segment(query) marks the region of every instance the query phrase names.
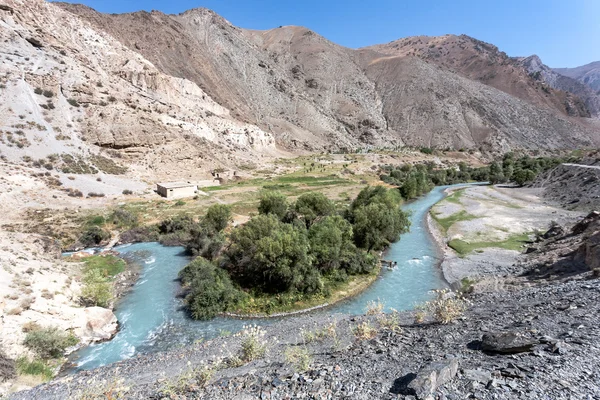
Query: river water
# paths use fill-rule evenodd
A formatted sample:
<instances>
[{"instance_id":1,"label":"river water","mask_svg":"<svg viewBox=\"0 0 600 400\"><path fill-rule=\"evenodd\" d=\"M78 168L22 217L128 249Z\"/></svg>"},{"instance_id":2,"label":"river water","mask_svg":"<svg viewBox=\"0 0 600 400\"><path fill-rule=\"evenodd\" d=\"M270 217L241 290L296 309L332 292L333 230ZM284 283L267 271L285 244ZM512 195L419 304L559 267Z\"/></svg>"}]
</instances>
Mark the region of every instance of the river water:
<instances>
[{"instance_id":1,"label":"river water","mask_svg":"<svg viewBox=\"0 0 600 400\"><path fill-rule=\"evenodd\" d=\"M70 357L77 366L75 370L92 369L140 354L165 350L187 345L195 341L215 337L225 332L233 333L240 330L250 321L225 318L216 318L210 321L196 321L189 319L181 307L181 299L176 297L179 285L176 279L179 271L189 262L181 247L165 247L155 242L121 246L114 249L123 255L135 258L143 265L140 277L133 289L119 304L115 313L121 325L120 331L112 341L86 347ZM391 245L383 258L398 262L394 270L384 270L378 280L361 295L326 309L314 312L332 314L336 313L355 314L364 313L367 302L378 299L385 304L387 309L406 310L412 309L417 304L430 299L432 289L443 288L445 284L437 266L439 262L435 244L427 229L426 216L429 208L444 197L444 187L437 187L424 197L405 205L404 209L412 212L410 232L402 236L400 241ZM267 325L278 321L274 319L252 320L253 324Z\"/></svg>"}]
</instances>

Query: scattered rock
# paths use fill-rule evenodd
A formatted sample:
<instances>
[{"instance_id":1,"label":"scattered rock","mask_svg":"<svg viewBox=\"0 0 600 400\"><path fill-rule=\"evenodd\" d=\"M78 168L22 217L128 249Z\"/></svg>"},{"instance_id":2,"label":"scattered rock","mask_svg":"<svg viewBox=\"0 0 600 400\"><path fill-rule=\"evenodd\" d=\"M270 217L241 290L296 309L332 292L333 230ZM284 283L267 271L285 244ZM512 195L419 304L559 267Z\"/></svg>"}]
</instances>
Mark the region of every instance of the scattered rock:
<instances>
[{"instance_id":1,"label":"scattered rock","mask_svg":"<svg viewBox=\"0 0 600 400\"><path fill-rule=\"evenodd\" d=\"M508 354L527 352L531 351L538 342L527 338L516 332L504 332L500 333L490 333L483 335L481 343L481 349L485 352Z\"/></svg>"},{"instance_id":2,"label":"scattered rock","mask_svg":"<svg viewBox=\"0 0 600 400\"><path fill-rule=\"evenodd\" d=\"M466 379L477 382L487 384L492 378L491 374L489 371L477 370L472 370L466 369L468 370L463 370L463 375Z\"/></svg>"},{"instance_id":3,"label":"scattered rock","mask_svg":"<svg viewBox=\"0 0 600 400\"><path fill-rule=\"evenodd\" d=\"M82 341L88 340L92 342L100 342L112 339L118 331L118 322L116 317L112 311L108 309L100 307L89 307L84 310L85 318L86 318L85 329L79 333L80 337L84 338Z\"/></svg>"},{"instance_id":4,"label":"scattered rock","mask_svg":"<svg viewBox=\"0 0 600 400\"><path fill-rule=\"evenodd\" d=\"M427 399L435 392L437 388L443 385L454 378L458 370L458 359L450 359L450 360L432 363L421 369L416 376L407 386L408 391L419 399Z\"/></svg>"}]
</instances>

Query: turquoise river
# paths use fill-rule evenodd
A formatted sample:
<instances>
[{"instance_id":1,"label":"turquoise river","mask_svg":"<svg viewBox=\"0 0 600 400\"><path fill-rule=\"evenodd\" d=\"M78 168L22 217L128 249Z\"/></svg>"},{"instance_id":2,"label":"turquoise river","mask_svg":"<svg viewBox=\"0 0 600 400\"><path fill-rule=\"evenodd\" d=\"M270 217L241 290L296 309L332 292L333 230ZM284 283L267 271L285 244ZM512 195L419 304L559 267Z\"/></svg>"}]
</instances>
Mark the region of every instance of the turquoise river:
<instances>
[{"instance_id":1,"label":"turquoise river","mask_svg":"<svg viewBox=\"0 0 600 400\"><path fill-rule=\"evenodd\" d=\"M75 353L71 358L76 366L74 370L90 369L116 362L140 354L165 350L218 336L222 332L235 332L241 330L248 320L219 318L209 321L192 321L181 308L181 299L177 297L179 285L176 279L179 271L190 261L181 247L165 247L155 242L121 246L114 249L123 255L137 259L143 266L139 280L128 295L120 302L115 313L121 325L120 330L112 341L89 346ZM380 299L389 309L408 310L430 298L432 289L443 288L445 284L438 268L439 261L436 246L427 228L426 215L431 206L443 198L445 187L437 187L424 197L405 205L404 209L412 212L410 232L402 236L401 240L391 245L383 258L397 262L397 267L392 270L384 269L375 283L359 296L327 308L313 312L326 313L362 314L369 301ZM257 324L266 325L276 322L276 319L251 320Z\"/></svg>"}]
</instances>

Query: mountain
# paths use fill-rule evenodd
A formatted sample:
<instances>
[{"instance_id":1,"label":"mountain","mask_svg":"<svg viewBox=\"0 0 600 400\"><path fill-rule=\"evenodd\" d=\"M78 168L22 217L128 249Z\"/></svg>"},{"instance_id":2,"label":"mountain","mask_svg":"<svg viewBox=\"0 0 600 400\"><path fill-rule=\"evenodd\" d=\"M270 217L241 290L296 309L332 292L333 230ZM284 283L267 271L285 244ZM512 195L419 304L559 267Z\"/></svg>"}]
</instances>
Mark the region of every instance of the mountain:
<instances>
[{"instance_id":1,"label":"mountain","mask_svg":"<svg viewBox=\"0 0 600 400\"><path fill-rule=\"evenodd\" d=\"M532 78L523 66L494 47L466 36L418 37L358 50L344 48L303 27L287 26L264 31L240 29L208 9L194 9L178 15L167 15L157 11L105 15L85 6L36 0L5 0L0 12L0 54L4 54L0 92L1 154L7 161L28 163L49 156L68 170L77 162L97 169L109 162L126 166L136 174L151 177L189 178L220 166L253 167L272 157L318 151L351 151L367 147L424 146L442 148L472 148L494 153L516 149L552 149L596 146L600 141L600 127L590 117L586 104L573 94L554 89Z\"/></svg>"},{"instance_id":2,"label":"mountain","mask_svg":"<svg viewBox=\"0 0 600 400\"><path fill-rule=\"evenodd\" d=\"M577 80L583 83L588 86L597 93L600 94L600 61L596 61L579 67L573 68L557 68L553 69L560 74Z\"/></svg>"},{"instance_id":3,"label":"mountain","mask_svg":"<svg viewBox=\"0 0 600 400\"><path fill-rule=\"evenodd\" d=\"M561 114L574 116L589 117L588 111L580 104L573 107L565 105L569 103L581 103L579 99L575 98L568 93L550 88L542 84L531 76L527 70L523 68L518 59L510 57L493 45L465 35L446 35L437 37L422 36L400 39L386 44L367 47L379 52L396 56L411 56L419 58L470 79L483 83L542 108L550 109Z\"/></svg>"},{"instance_id":4,"label":"mountain","mask_svg":"<svg viewBox=\"0 0 600 400\"><path fill-rule=\"evenodd\" d=\"M571 115L578 114L582 114L588 111L590 115L595 118L600 118L600 90L598 93L590 87L574 78L566 76L544 65L538 56L534 55L529 57L518 59L533 79L546 83L551 87L574 95L583 101L585 108L582 108L580 102L567 102L564 104L568 107L568 111Z\"/></svg>"}]
</instances>

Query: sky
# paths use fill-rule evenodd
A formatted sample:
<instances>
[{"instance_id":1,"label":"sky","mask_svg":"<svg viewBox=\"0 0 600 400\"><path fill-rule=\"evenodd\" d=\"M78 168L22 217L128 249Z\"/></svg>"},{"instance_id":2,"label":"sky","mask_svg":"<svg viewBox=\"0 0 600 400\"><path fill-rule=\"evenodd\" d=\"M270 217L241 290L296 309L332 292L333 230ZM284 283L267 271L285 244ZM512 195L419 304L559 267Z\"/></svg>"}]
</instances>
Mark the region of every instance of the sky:
<instances>
[{"instance_id":1,"label":"sky","mask_svg":"<svg viewBox=\"0 0 600 400\"><path fill-rule=\"evenodd\" d=\"M284 25L297 25L304 26L343 46L354 48L389 42L404 37L422 35L465 34L496 45L510 56L526 56L537 54L545 64L554 67L574 67L600 60L600 0L369 0L148 0L80 0L69 2L82 3L104 13L119 13L143 10L159 10L166 13L176 14L192 8L201 7L212 9L235 25L247 29L269 29Z\"/></svg>"}]
</instances>

